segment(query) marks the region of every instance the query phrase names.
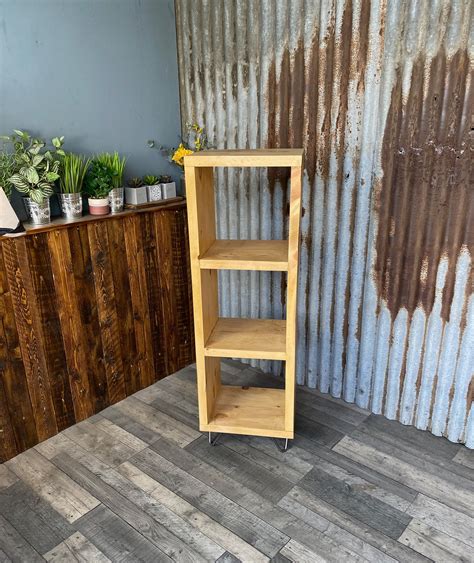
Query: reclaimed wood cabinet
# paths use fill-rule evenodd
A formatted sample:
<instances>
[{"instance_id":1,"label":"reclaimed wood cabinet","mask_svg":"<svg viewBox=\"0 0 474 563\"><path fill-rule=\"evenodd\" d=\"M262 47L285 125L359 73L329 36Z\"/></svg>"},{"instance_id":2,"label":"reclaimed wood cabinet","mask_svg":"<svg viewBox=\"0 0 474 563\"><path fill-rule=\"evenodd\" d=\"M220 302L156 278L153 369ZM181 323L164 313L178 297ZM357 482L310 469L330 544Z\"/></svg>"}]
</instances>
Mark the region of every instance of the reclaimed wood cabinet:
<instances>
[{"instance_id":1,"label":"reclaimed wood cabinet","mask_svg":"<svg viewBox=\"0 0 474 563\"><path fill-rule=\"evenodd\" d=\"M195 361L186 207L184 202L157 207L98 218L88 217L77 223L53 224L17 235L0 237L0 463L24 450Z\"/></svg>"}]
</instances>

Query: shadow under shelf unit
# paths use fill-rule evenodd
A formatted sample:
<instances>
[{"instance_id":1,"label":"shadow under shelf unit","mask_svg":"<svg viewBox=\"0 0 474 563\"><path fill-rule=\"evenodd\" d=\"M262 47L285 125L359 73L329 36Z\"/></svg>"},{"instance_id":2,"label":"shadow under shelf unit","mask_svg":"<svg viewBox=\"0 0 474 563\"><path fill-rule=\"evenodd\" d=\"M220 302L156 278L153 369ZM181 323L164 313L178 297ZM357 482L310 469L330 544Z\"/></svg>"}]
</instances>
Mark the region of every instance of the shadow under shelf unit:
<instances>
[{"instance_id":1,"label":"shadow under shelf unit","mask_svg":"<svg viewBox=\"0 0 474 563\"><path fill-rule=\"evenodd\" d=\"M303 158L303 149L259 149L254 150L203 151L185 157L185 166L194 311L197 375L200 430L207 432L251 435L290 439L294 436L295 371L297 288ZM288 240L216 240L214 180L214 167L291 167L291 184ZM267 319L219 318L217 273L219 269L287 272L286 320ZM240 387L221 384L220 359L228 357L285 361L285 389Z\"/></svg>"}]
</instances>

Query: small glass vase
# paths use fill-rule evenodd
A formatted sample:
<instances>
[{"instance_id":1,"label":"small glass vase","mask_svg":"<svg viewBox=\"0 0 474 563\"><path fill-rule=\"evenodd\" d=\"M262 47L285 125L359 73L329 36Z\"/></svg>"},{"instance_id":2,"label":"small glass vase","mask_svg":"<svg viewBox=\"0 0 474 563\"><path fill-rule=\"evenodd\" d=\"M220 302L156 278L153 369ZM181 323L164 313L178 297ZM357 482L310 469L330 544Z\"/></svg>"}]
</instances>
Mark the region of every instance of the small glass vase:
<instances>
[{"instance_id":1,"label":"small glass vase","mask_svg":"<svg viewBox=\"0 0 474 563\"><path fill-rule=\"evenodd\" d=\"M123 211L124 205L124 187L119 187L117 188L113 188L109 193L109 201L110 209L112 214L117 213Z\"/></svg>"},{"instance_id":2,"label":"small glass vase","mask_svg":"<svg viewBox=\"0 0 474 563\"><path fill-rule=\"evenodd\" d=\"M32 223L36 225L40 225L49 224L51 221L51 217L50 202L49 198L46 199L40 204L33 201L28 197L24 197L23 200L27 213Z\"/></svg>"},{"instance_id":3,"label":"small glass vase","mask_svg":"<svg viewBox=\"0 0 474 563\"><path fill-rule=\"evenodd\" d=\"M60 198L61 210L65 218L72 219L82 217L82 193L61 193Z\"/></svg>"}]
</instances>

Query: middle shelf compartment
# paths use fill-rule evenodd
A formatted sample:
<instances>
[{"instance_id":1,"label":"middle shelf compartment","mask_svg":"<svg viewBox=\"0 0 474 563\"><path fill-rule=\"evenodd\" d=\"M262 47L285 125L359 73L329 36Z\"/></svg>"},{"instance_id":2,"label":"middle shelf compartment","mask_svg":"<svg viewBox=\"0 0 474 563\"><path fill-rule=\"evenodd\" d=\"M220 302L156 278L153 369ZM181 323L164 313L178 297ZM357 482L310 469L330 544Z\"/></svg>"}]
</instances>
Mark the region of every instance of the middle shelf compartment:
<instances>
[{"instance_id":1,"label":"middle shelf compartment","mask_svg":"<svg viewBox=\"0 0 474 563\"><path fill-rule=\"evenodd\" d=\"M288 240L216 240L207 251L199 259L201 269L257 270L264 271L288 271Z\"/></svg>"},{"instance_id":2,"label":"middle shelf compartment","mask_svg":"<svg viewBox=\"0 0 474 563\"><path fill-rule=\"evenodd\" d=\"M204 355L214 357L234 357L250 359L286 360L286 320L262 319L225 318L219 318L204 347Z\"/></svg>"}]
</instances>

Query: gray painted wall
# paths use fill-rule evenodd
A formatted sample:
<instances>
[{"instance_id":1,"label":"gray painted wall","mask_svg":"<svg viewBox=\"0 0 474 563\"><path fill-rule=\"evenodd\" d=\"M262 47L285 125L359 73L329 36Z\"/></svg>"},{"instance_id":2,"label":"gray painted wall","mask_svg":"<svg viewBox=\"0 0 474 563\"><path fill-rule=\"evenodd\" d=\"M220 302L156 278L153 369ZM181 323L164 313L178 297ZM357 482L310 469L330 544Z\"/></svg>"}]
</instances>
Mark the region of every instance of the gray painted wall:
<instances>
[{"instance_id":1,"label":"gray painted wall","mask_svg":"<svg viewBox=\"0 0 474 563\"><path fill-rule=\"evenodd\" d=\"M128 157L126 177L148 173L170 173L178 180L179 174L156 149L147 147L147 140L154 139L159 144L175 146L180 132L179 103L174 4L172 0L0 0L0 133L9 133L12 128L23 128L48 139L56 135L66 135L65 149L85 153L117 150Z\"/></svg>"}]
</instances>

